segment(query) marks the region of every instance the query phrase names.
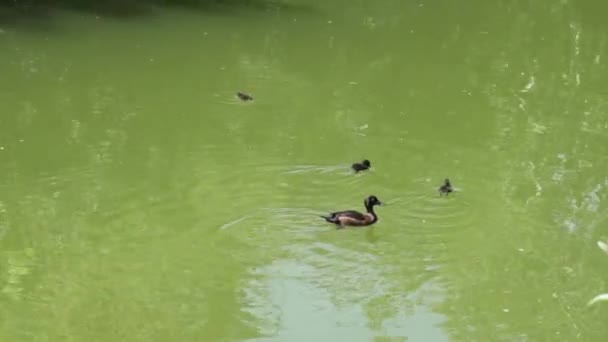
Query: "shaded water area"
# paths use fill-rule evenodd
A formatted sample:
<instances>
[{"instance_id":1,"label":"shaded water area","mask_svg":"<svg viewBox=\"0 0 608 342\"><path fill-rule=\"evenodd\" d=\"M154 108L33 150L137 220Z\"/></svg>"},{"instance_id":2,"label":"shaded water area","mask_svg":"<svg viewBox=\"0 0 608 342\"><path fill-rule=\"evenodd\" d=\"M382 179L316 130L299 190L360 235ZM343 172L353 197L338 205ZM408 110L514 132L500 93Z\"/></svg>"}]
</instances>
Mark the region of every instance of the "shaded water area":
<instances>
[{"instance_id":1,"label":"shaded water area","mask_svg":"<svg viewBox=\"0 0 608 342\"><path fill-rule=\"evenodd\" d=\"M34 10L0 6L0 315L0 341L600 341L608 338L608 304L586 307L587 300L608 289L608 259L594 244L608 235L608 211L606 206L608 126L608 22L604 18L608 5L591 1L467 1L234 1L168 5L151 1L135 9L62 6ZM372 227L336 230L317 216L333 210L363 209L363 198L372 193L388 204L376 209L380 220ZM365 157L372 161L372 170L354 175L348 165ZM440 198L436 190L446 176L452 180L457 192ZM243 102L235 97L236 90L253 94L254 101Z\"/></svg>"}]
</instances>

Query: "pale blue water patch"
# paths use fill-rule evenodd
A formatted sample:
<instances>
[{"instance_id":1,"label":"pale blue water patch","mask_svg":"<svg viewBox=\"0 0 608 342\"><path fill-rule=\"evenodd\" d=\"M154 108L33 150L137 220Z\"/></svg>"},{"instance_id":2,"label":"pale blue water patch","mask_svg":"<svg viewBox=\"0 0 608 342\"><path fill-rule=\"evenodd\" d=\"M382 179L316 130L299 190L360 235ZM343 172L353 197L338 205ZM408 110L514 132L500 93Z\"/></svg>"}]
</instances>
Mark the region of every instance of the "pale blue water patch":
<instances>
[{"instance_id":1,"label":"pale blue water patch","mask_svg":"<svg viewBox=\"0 0 608 342\"><path fill-rule=\"evenodd\" d=\"M324 271L294 260L277 262L263 269L258 270L264 277L265 281L248 284L248 312L259 316L260 320L265 321L263 333L274 337L253 339L249 341L309 341L313 339L324 341L346 340L351 341L371 341L378 337L392 341L449 341L448 337L441 331L440 325L446 319L443 315L433 312L429 305L438 300L436 284L431 282L421 285L418 290L403 296L403 300L414 305L403 303L403 308L390 319L382 320L380 326L372 327L364 323L369 319L375 320L366 309L364 293L357 294L347 287L341 290L348 292L341 295L348 297L354 295L355 301L336 304L330 299L335 296L315 281ZM369 296L377 295L383 290L377 286ZM381 285L380 278L375 281Z\"/></svg>"}]
</instances>

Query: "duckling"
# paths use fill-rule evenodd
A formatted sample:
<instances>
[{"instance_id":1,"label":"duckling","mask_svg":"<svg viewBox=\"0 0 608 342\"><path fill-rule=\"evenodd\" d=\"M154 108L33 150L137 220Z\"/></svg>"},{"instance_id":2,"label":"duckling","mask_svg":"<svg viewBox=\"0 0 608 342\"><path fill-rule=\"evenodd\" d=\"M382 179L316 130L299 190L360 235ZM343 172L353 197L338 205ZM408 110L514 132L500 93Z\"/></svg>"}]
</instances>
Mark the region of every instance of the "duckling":
<instances>
[{"instance_id":1,"label":"duckling","mask_svg":"<svg viewBox=\"0 0 608 342\"><path fill-rule=\"evenodd\" d=\"M367 160L364 160L360 163L356 163L352 164L351 168L357 173L360 171L369 170L367 169L371 168L371 164L369 160L365 159Z\"/></svg>"},{"instance_id":2,"label":"duckling","mask_svg":"<svg viewBox=\"0 0 608 342\"><path fill-rule=\"evenodd\" d=\"M354 210L349 210L330 213L328 216L320 216L328 222L338 225L340 229L346 226L366 226L371 225L377 222L378 218L373 209L374 205L383 205L381 201L375 196L371 195L364 200L364 205L366 209L366 213L362 213Z\"/></svg>"},{"instance_id":3,"label":"duckling","mask_svg":"<svg viewBox=\"0 0 608 342\"><path fill-rule=\"evenodd\" d=\"M239 91L239 92L236 93L236 95L240 100L245 101L249 101L253 100L253 97L250 95Z\"/></svg>"},{"instance_id":4,"label":"duckling","mask_svg":"<svg viewBox=\"0 0 608 342\"><path fill-rule=\"evenodd\" d=\"M448 197L449 193L453 192L453 188L449 180L449 179L446 178L443 185L438 189L440 196L444 194Z\"/></svg>"}]
</instances>

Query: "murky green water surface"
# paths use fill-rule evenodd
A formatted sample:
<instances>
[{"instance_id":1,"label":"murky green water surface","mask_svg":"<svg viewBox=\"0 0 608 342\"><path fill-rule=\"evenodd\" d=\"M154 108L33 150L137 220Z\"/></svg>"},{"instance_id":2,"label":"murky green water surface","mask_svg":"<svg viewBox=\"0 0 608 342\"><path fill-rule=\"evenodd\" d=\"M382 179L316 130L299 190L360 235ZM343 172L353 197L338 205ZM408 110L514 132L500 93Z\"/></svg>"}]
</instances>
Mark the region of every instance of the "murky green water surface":
<instances>
[{"instance_id":1,"label":"murky green water surface","mask_svg":"<svg viewBox=\"0 0 608 342\"><path fill-rule=\"evenodd\" d=\"M608 289L608 259L594 244L608 235L608 212L606 207L608 122L608 25L603 16L608 6L590 1L540 1L530 4L514 1L373 1L337 1L247 2L101 11L84 8L20 15L4 10L0 30L0 341L605 341L608 336L608 305L585 306L588 299ZM389 205L377 209L380 219L374 227L337 231L316 216L333 210L362 208L363 197L374 194ZM365 158L372 160L372 171L354 176L348 164ZM435 190L447 175L458 191L441 199ZM251 92L255 101L244 103L233 97L237 90Z\"/></svg>"}]
</instances>

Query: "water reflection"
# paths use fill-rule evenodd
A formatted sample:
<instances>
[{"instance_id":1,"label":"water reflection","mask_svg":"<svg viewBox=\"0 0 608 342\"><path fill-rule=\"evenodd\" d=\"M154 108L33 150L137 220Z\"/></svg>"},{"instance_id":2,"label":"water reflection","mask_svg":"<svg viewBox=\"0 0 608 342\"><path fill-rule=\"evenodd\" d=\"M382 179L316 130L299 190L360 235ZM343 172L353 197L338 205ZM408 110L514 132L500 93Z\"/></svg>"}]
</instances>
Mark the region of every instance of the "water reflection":
<instances>
[{"instance_id":1,"label":"water reflection","mask_svg":"<svg viewBox=\"0 0 608 342\"><path fill-rule=\"evenodd\" d=\"M438 341L447 340L437 325L443 320L442 316L429 312L428 308L422 304L424 289L404 295L402 299L392 297L388 298L379 294L384 293L382 277L372 280L375 284L370 288L362 283L364 276L372 276L372 274L360 275L351 286L319 283L320 280L331 276L328 270L297 262L293 261L276 263L262 271L268 279L265 283L257 284L256 288L262 288L268 291L263 301L250 299L255 305L252 312L280 324L271 325L272 329L262 332L274 338L256 339L261 341L270 340L302 340L304 336L325 339L331 336L335 338L347 338L357 341L368 341L378 337L403 339L406 335L411 338L430 337ZM336 298L334 293L327 289L338 289L346 298ZM360 324L365 321L371 317L375 317L368 327ZM348 268L348 272L356 272L360 270ZM339 278L337 282L341 283L348 280ZM424 287L433 288L432 283ZM372 290L369 294L361 293Z\"/></svg>"}]
</instances>

